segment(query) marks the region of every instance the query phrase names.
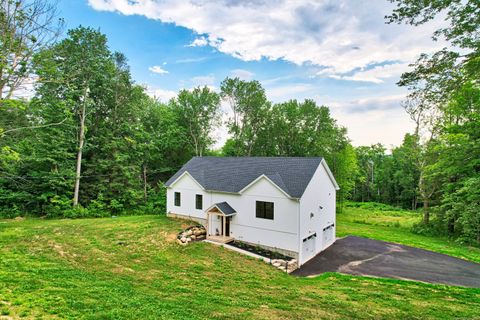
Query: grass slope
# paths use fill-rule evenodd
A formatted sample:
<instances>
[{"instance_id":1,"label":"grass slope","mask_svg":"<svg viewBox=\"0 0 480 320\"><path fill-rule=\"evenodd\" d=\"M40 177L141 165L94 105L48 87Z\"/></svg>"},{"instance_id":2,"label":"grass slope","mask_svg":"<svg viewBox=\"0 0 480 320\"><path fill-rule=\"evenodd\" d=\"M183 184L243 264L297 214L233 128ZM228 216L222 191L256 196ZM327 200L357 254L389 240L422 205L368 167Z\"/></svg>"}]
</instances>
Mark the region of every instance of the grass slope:
<instances>
[{"instance_id":1,"label":"grass slope","mask_svg":"<svg viewBox=\"0 0 480 320\"><path fill-rule=\"evenodd\" d=\"M358 319L377 318L419 319L438 318L480 318L480 289L471 289L413 282L327 274L317 278L295 278L263 263L213 245L199 242L183 248L175 243L175 234L186 224L161 216L133 216L131 217L74 220L47 220L29 219L22 221L0 220L0 318L4 318L139 319L311 319L316 318L335 319L354 318ZM338 228L345 228L344 223L349 223L363 233L365 224L340 220ZM392 233L403 229L394 227Z\"/></svg>"}]
</instances>

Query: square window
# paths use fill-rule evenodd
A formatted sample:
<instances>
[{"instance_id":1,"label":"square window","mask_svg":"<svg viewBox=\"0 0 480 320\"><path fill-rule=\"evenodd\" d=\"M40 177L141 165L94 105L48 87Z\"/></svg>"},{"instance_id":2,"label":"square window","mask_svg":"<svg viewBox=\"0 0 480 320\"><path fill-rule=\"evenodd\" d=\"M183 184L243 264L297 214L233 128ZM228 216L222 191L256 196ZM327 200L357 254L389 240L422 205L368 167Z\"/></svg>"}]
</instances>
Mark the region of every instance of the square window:
<instances>
[{"instance_id":1,"label":"square window","mask_svg":"<svg viewBox=\"0 0 480 320\"><path fill-rule=\"evenodd\" d=\"M274 218L274 203L272 202L256 201L256 217L259 218L273 220Z\"/></svg>"}]
</instances>

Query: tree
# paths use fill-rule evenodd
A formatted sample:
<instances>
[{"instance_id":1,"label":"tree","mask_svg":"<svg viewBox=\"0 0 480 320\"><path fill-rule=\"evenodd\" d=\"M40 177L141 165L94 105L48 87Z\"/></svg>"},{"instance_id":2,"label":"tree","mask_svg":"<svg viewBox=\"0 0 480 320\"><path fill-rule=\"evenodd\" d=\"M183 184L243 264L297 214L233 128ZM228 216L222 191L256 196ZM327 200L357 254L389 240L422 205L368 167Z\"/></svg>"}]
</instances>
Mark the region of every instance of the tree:
<instances>
[{"instance_id":1,"label":"tree","mask_svg":"<svg viewBox=\"0 0 480 320\"><path fill-rule=\"evenodd\" d=\"M221 96L230 106L232 110L233 116L229 119L228 124L229 133L232 134L235 145L235 154L249 156L253 154L257 137L259 133L265 125L265 116L270 108L270 104L267 100L265 91L258 81L244 81L237 78L226 78L221 84Z\"/></svg>"},{"instance_id":2,"label":"tree","mask_svg":"<svg viewBox=\"0 0 480 320\"><path fill-rule=\"evenodd\" d=\"M450 95L472 79L478 79L479 73L480 46L479 19L480 2L473 0L464 1L458 0L435 0L421 1L389 0L397 5L391 15L386 17L388 23L405 23L415 26L423 24L435 18L441 13L445 14L448 25L435 31L432 37L434 41L442 37L453 45L449 48L444 48L431 55L422 54L415 64L413 71L402 74L399 84L410 89L410 99L417 101L424 111L429 110L435 114L437 113L435 109L448 102Z\"/></svg>"},{"instance_id":3,"label":"tree","mask_svg":"<svg viewBox=\"0 0 480 320\"><path fill-rule=\"evenodd\" d=\"M437 206L433 225L450 235L455 235L464 240L479 242L476 232L477 224L477 217L456 202L464 201L475 207L476 194L471 188L475 186L480 173L480 151L478 147L480 140L478 133L480 129L480 89L478 81L480 74L480 20L479 16L480 2L471 0L464 1L458 0L421 1L393 0L397 7L388 18L388 22L407 23L415 26L423 24L435 18L442 12L449 24L435 31L433 40L443 37L451 45L431 55L422 54L414 65L414 70L403 74L399 83L410 90L409 98L410 106L407 110L418 124L429 126L430 136L422 147L419 189L424 205L424 223L431 223L429 208L431 200ZM468 211L468 218L463 214Z\"/></svg>"},{"instance_id":4,"label":"tree","mask_svg":"<svg viewBox=\"0 0 480 320\"><path fill-rule=\"evenodd\" d=\"M46 50L39 55L37 73L45 83L40 85L39 94L43 97L49 95L69 102L72 113L76 118L78 125L76 167L73 201L74 206L79 205L80 184L82 169L82 162L87 126L87 117L98 109L105 107L108 79L107 75L112 73L115 68L110 51L108 49L105 36L99 32L89 28L79 27L68 32L68 37L48 50Z\"/></svg>"},{"instance_id":5,"label":"tree","mask_svg":"<svg viewBox=\"0 0 480 320\"><path fill-rule=\"evenodd\" d=\"M20 91L25 90L27 85L32 85L32 78L32 59L34 55L54 42L60 34L63 28L63 21L57 18L57 12L55 4L46 0L35 0L31 1L23 0L0 0L0 99L11 99L15 93L22 94Z\"/></svg>"},{"instance_id":6,"label":"tree","mask_svg":"<svg viewBox=\"0 0 480 320\"><path fill-rule=\"evenodd\" d=\"M207 149L211 146L214 141L212 137L212 133L216 127L220 124L220 96L205 86L204 88L197 87L190 91L185 89L180 91L177 98L172 99L171 103L173 108L178 112L180 121L188 130L190 141L196 156L202 156Z\"/></svg>"}]
</instances>

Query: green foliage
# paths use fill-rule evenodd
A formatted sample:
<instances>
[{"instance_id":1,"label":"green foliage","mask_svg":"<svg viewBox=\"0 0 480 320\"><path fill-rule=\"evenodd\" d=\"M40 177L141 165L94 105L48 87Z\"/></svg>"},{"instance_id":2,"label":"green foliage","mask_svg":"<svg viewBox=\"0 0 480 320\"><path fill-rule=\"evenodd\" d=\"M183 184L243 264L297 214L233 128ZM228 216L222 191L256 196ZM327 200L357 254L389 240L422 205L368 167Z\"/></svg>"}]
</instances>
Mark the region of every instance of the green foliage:
<instances>
[{"instance_id":1,"label":"green foliage","mask_svg":"<svg viewBox=\"0 0 480 320\"><path fill-rule=\"evenodd\" d=\"M24 81L30 77L33 71L32 62L33 55L44 48L49 46L56 38L59 34L63 25L63 21L57 18L57 14L56 5L47 0L37 0L33 1L25 0L0 0L0 104L3 99L10 99L16 96L24 87Z\"/></svg>"},{"instance_id":2,"label":"green foliage","mask_svg":"<svg viewBox=\"0 0 480 320\"><path fill-rule=\"evenodd\" d=\"M480 176L480 136L480 89L478 81L480 74L480 21L479 17L480 3L476 1L445 0L433 1L424 1L392 0L396 7L391 15L387 17L389 22L404 23L418 26L442 15L447 23L433 33L433 40L442 38L449 42L450 46L430 55L422 54L416 63L414 70L403 74L398 85L408 87L410 92L407 110L417 125L416 134L422 129L430 130L430 139L426 142L420 155L422 165L420 167L419 190L424 206L424 216L423 223L417 226L418 232L438 232L457 237L461 241L480 243L478 232L479 213L476 209L476 195L473 189Z\"/></svg>"},{"instance_id":3,"label":"green foliage","mask_svg":"<svg viewBox=\"0 0 480 320\"><path fill-rule=\"evenodd\" d=\"M356 201L375 201L394 205L415 210L420 202L418 198L419 196L420 163L421 147L419 143L419 136L406 133L402 145L393 149L391 154L387 154L384 146L380 144L369 146L362 146L355 149L360 171L355 182L355 187L351 198Z\"/></svg>"},{"instance_id":4,"label":"green foliage","mask_svg":"<svg viewBox=\"0 0 480 320\"><path fill-rule=\"evenodd\" d=\"M402 211L402 209L398 207L396 207L386 204L375 202L350 202L350 201L345 203L345 207L350 208L360 208L365 210L382 211Z\"/></svg>"},{"instance_id":5,"label":"green foliage","mask_svg":"<svg viewBox=\"0 0 480 320\"><path fill-rule=\"evenodd\" d=\"M254 149L263 149L264 147L259 141L257 137L265 127L267 119L266 115L270 108L270 104L266 97L265 90L258 81L244 81L237 78L226 78L221 84L221 97L229 103L233 113L227 124L229 132L232 136L234 156L248 156L255 155Z\"/></svg>"},{"instance_id":6,"label":"green foliage","mask_svg":"<svg viewBox=\"0 0 480 320\"><path fill-rule=\"evenodd\" d=\"M158 183L173 174L193 154L187 147L189 142L186 125L180 118L179 110L172 106L165 106L149 98L143 89L133 83L125 57L119 53L112 53L107 46L107 38L97 30L80 27L69 31L67 37L50 48L40 51L34 58L35 71L41 80L37 84L37 95L29 102L5 101L0 108L0 127L3 131L0 141L0 215L9 217L29 214L52 217L78 217L119 215L146 207L157 213L162 206L157 195L163 192ZM72 202L81 112L84 101L87 109L85 121L85 146L83 151L79 208L72 210Z\"/></svg>"},{"instance_id":7,"label":"green foliage","mask_svg":"<svg viewBox=\"0 0 480 320\"><path fill-rule=\"evenodd\" d=\"M179 92L177 98L172 99L170 103L172 107L178 114L180 124L187 128L189 138L188 141L194 151L196 156L202 156L213 143L212 132L220 123L220 96L205 86L204 88L197 87L191 91L184 89Z\"/></svg>"}]
</instances>

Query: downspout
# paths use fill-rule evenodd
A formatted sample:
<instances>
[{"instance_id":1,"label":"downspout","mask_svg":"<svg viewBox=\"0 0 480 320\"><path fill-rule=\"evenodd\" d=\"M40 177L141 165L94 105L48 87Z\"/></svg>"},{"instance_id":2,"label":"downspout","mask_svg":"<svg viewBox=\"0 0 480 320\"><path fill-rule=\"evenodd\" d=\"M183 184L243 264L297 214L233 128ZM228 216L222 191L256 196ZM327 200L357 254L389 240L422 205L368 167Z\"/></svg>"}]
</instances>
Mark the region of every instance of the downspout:
<instances>
[{"instance_id":1,"label":"downspout","mask_svg":"<svg viewBox=\"0 0 480 320\"><path fill-rule=\"evenodd\" d=\"M300 228L301 204L301 199L302 198L298 199L298 237L298 264L297 264L299 268L301 266L300 262L301 254L301 239L300 232Z\"/></svg>"}]
</instances>

